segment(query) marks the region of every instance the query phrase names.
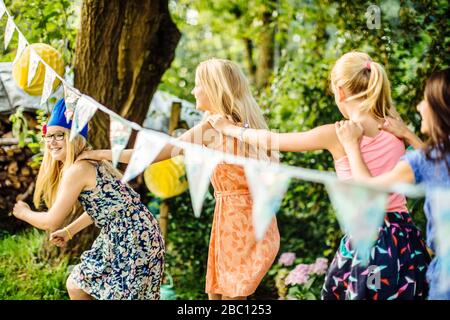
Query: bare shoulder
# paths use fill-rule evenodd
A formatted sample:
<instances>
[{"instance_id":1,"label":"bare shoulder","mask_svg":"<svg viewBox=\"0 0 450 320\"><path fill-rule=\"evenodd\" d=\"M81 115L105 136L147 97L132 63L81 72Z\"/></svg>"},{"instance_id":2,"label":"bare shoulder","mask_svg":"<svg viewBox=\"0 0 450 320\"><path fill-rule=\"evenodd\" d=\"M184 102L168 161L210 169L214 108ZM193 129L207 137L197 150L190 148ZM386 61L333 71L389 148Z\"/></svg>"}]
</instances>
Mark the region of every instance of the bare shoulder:
<instances>
[{"instance_id":1,"label":"bare shoulder","mask_svg":"<svg viewBox=\"0 0 450 320\"><path fill-rule=\"evenodd\" d=\"M346 153L337 136L335 127L334 123L332 124L328 124L317 127L319 140L321 138L324 148L324 149L328 150L332 155L334 159L338 159L346 155Z\"/></svg>"},{"instance_id":2,"label":"bare shoulder","mask_svg":"<svg viewBox=\"0 0 450 320\"><path fill-rule=\"evenodd\" d=\"M75 162L70 166L65 174L65 176L77 178L81 179L84 178L88 178L94 176L95 178L95 166L91 161L85 160L79 160Z\"/></svg>"},{"instance_id":3,"label":"bare shoulder","mask_svg":"<svg viewBox=\"0 0 450 320\"><path fill-rule=\"evenodd\" d=\"M325 145L333 146L339 141L336 133L335 126L334 124L328 124L320 126L319 126L314 129L313 129L318 136L319 139L322 139L322 143Z\"/></svg>"},{"instance_id":4,"label":"bare shoulder","mask_svg":"<svg viewBox=\"0 0 450 320\"><path fill-rule=\"evenodd\" d=\"M324 135L328 135L330 137L336 137L337 139L336 131L334 123L332 124L327 124L317 127L316 129L320 130Z\"/></svg>"}]
</instances>

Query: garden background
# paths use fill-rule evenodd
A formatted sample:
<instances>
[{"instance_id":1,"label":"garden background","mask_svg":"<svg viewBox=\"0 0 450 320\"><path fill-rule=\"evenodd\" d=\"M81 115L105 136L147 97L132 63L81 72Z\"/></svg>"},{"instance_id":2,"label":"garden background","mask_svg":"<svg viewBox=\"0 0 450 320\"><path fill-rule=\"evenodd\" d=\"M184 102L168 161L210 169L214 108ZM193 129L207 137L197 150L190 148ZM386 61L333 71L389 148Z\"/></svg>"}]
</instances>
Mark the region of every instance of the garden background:
<instances>
[{"instance_id":1,"label":"garden background","mask_svg":"<svg viewBox=\"0 0 450 320\"><path fill-rule=\"evenodd\" d=\"M282 132L301 131L342 119L328 88L328 77L334 62L344 53L353 50L365 51L385 66L392 86L393 100L403 119L418 132L420 120L415 108L423 96L423 82L433 71L449 66L450 30L447 14L449 10L449 1L388 1L262 0L194 0L164 1L148 1L155 5L141 9L143 16L149 9L164 16L164 7L168 8L170 17L180 34L168 23L160 26L156 36L167 37L168 48L153 47L156 56L164 60L160 72L142 72L142 92L136 105L148 107L153 92L158 89L192 102L194 98L190 93L194 85L195 69L199 62L210 57L226 58L237 62L244 70L251 82L254 93L267 118L270 128ZM288 289L295 298L317 298L323 277L311 278L310 282L302 286L291 285L287 287L282 278L299 263L312 263L321 256L331 260L342 236L326 191L323 185L293 180L277 215L281 238L280 254L292 251L296 256L295 264L288 267L276 263L251 299L275 299L286 296ZM67 299L65 280L71 265L77 262L78 254L48 247L46 234L19 223L2 211L5 223L0 225L0 299ZM13 0L4 2L29 43L43 42L51 45L62 53L67 66L74 66L76 88L95 97L91 90L114 90L114 86L105 86L109 73L105 70L106 76L98 75L98 81L87 72L85 78L80 65L90 66L82 49L92 43L77 30L84 18L82 6L96 10L105 8L105 15L121 11L122 1ZM209 237L214 207L212 191L207 196L201 218L194 218L188 191L164 201L169 206L166 270L173 277L176 296L180 299L205 299L204 286ZM332 158L328 152L284 153L281 161L291 165L329 171L333 170ZM139 179L133 183L153 213L158 217L161 200L150 193ZM411 199L408 203L416 223L424 230L423 203L421 199ZM0 56L0 61L13 61L17 38ZM32 153L38 153L37 139L28 140L23 148ZM120 99L105 91L103 104L110 106ZM143 107L137 112L130 111L130 119L142 124ZM102 132L102 118L93 121L90 132ZM96 23L114 24L99 16L88 17ZM140 30L130 28L129 32L139 43ZM29 137L38 137L38 127L31 126ZM372 15L378 8L380 12L379 25ZM6 127L15 123L2 115ZM102 141L93 141L94 146L102 146ZM8 192L8 188L2 185L0 192ZM139 1L128 1L138 7ZM0 26L7 23L3 16Z\"/></svg>"}]
</instances>

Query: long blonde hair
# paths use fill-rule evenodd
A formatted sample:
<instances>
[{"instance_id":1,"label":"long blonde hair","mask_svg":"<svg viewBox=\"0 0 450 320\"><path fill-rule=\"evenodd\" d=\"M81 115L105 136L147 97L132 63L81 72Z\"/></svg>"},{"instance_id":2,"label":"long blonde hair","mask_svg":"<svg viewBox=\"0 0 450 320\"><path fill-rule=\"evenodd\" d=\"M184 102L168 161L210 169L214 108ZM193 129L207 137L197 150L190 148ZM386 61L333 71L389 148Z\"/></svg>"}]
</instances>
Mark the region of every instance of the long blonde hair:
<instances>
[{"instance_id":1,"label":"long blonde hair","mask_svg":"<svg viewBox=\"0 0 450 320\"><path fill-rule=\"evenodd\" d=\"M376 118L383 119L387 116L398 118L398 114L394 108L391 96L390 82L382 65L372 60L368 54L354 51L345 54L337 60L332 70L330 77L330 85L334 92L337 87L343 87L351 96L345 100L349 101L363 98L360 107L362 111L368 111Z\"/></svg>"},{"instance_id":2,"label":"long blonde hair","mask_svg":"<svg viewBox=\"0 0 450 320\"><path fill-rule=\"evenodd\" d=\"M221 114L236 123L247 123L251 128L258 129L268 129L267 125L261 110L253 96L247 79L236 63L225 59L211 58L200 63L196 71L196 75L211 104L217 108Z\"/></svg>"},{"instance_id":3,"label":"long blonde hair","mask_svg":"<svg viewBox=\"0 0 450 320\"><path fill-rule=\"evenodd\" d=\"M229 60L215 58L211 58L200 63L196 71L196 76L211 105L218 109L220 114L235 123L246 124L251 128L256 129L268 129L268 127L261 110L251 92L249 82L237 64ZM251 146L239 143L239 149L245 148L244 153L248 156L249 152L259 159L278 161L279 157L278 152L272 151L268 148Z\"/></svg>"},{"instance_id":4,"label":"long blonde hair","mask_svg":"<svg viewBox=\"0 0 450 320\"><path fill-rule=\"evenodd\" d=\"M79 155L84 151L92 149L83 136L77 135L72 142L69 139L70 131L66 129L64 131L64 139L66 150L66 157L64 162L54 160L47 149L47 145L44 146L44 153L43 158L37 178L33 199L34 204L36 208L39 208L43 200L47 208L51 208L55 201L61 179L65 171L73 165ZM102 161L102 164L116 177L120 179L121 175L108 161Z\"/></svg>"}]
</instances>

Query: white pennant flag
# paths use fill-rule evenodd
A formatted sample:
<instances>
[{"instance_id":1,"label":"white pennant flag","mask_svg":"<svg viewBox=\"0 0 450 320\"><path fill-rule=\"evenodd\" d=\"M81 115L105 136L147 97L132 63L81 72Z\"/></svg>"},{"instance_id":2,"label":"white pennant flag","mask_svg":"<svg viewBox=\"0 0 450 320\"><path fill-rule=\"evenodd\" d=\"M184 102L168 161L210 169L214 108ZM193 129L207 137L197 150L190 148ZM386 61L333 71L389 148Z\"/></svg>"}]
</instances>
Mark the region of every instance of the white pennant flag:
<instances>
[{"instance_id":1,"label":"white pennant flag","mask_svg":"<svg viewBox=\"0 0 450 320\"><path fill-rule=\"evenodd\" d=\"M326 184L329 196L336 211L337 218L340 224L342 230L350 236L352 246L356 251L357 257L361 260L362 264L367 265L370 257L370 253L379 233L379 228L382 224L385 216L385 210L388 198L388 194L361 186L354 185L337 180ZM360 262L355 260L353 263Z\"/></svg>"},{"instance_id":2,"label":"white pennant flag","mask_svg":"<svg viewBox=\"0 0 450 320\"><path fill-rule=\"evenodd\" d=\"M125 123L119 118L116 118L112 116L110 118L110 139L112 155L112 162L114 167L116 167L119 161L120 155L125 148L129 139L132 129Z\"/></svg>"},{"instance_id":3,"label":"white pennant flag","mask_svg":"<svg viewBox=\"0 0 450 320\"><path fill-rule=\"evenodd\" d=\"M0 19L1 19L6 11L6 8L4 4L3 0L0 0Z\"/></svg>"},{"instance_id":4,"label":"white pennant flag","mask_svg":"<svg viewBox=\"0 0 450 320\"><path fill-rule=\"evenodd\" d=\"M70 135L70 141L72 141L76 136L84 127L94 115L98 108L97 106L97 102L84 95L82 95L78 100L75 109Z\"/></svg>"},{"instance_id":5,"label":"white pennant flag","mask_svg":"<svg viewBox=\"0 0 450 320\"><path fill-rule=\"evenodd\" d=\"M195 217L200 217L203 205L203 202L207 192L210 182L211 175L215 167L221 160L217 155L210 155L206 156L200 152L193 149L187 148L185 151L185 155L184 160L189 187L192 205Z\"/></svg>"},{"instance_id":6,"label":"white pennant flag","mask_svg":"<svg viewBox=\"0 0 450 320\"><path fill-rule=\"evenodd\" d=\"M31 46L29 46L30 52L29 62L28 73L27 86L29 87L31 83L35 76L40 60L40 58Z\"/></svg>"},{"instance_id":7,"label":"white pennant flag","mask_svg":"<svg viewBox=\"0 0 450 320\"><path fill-rule=\"evenodd\" d=\"M68 124L73 117L75 107L78 100L81 96L81 93L76 89L72 88L64 83L64 97L66 109L65 115L66 119L66 121Z\"/></svg>"},{"instance_id":8,"label":"white pennant flag","mask_svg":"<svg viewBox=\"0 0 450 320\"><path fill-rule=\"evenodd\" d=\"M56 77L56 75L54 71L49 67L45 66L45 76L44 80L42 93L40 105L44 104L47 101L51 94L53 90L53 84Z\"/></svg>"},{"instance_id":9,"label":"white pennant flag","mask_svg":"<svg viewBox=\"0 0 450 320\"><path fill-rule=\"evenodd\" d=\"M134 150L129 163L122 179L122 182L127 182L131 180L144 171L147 166L156 158L166 143L164 140L148 131L142 131L144 130L138 132L134 146Z\"/></svg>"},{"instance_id":10,"label":"white pennant flag","mask_svg":"<svg viewBox=\"0 0 450 320\"><path fill-rule=\"evenodd\" d=\"M433 223L436 229L435 241L436 247L436 253L439 263L438 271L439 269L439 281L438 290L444 293L450 292L450 189L437 188L431 191L431 207Z\"/></svg>"},{"instance_id":11,"label":"white pennant flag","mask_svg":"<svg viewBox=\"0 0 450 320\"><path fill-rule=\"evenodd\" d=\"M278 166L269 164L252 164L250 163L245 166L245 172L247 180L252 196L253 205L252 209L253 223L256 238L258 241L263 239L266 232L277 212L281 204L281 202L288 188L290 181L290 175L281 171Z\"/></svg>"},{"instance_id":12,"label":"white pennant flag","mask_svg":"<svg viewBox=\"0 0 450 320\"><path fill-rule=\"evenodd\" d=\"M17 63L17 62L21 56L26 47L27 43L26 40L23 35L19 33L18 40L18 46L15 58L13 62L13 65Z\"/></svg>"},{"instance_id":13,"label":"white pennant flag","mask_svg":"<svg viewBox=\"0 0 450 320\"><path fill-rule=\"evenodd\" d=\"M13 17L8 17L7 24L5 29L4 38L4 46L6 50L13 36L16 27L12 18Z\"/></svg>"}]
</instances>

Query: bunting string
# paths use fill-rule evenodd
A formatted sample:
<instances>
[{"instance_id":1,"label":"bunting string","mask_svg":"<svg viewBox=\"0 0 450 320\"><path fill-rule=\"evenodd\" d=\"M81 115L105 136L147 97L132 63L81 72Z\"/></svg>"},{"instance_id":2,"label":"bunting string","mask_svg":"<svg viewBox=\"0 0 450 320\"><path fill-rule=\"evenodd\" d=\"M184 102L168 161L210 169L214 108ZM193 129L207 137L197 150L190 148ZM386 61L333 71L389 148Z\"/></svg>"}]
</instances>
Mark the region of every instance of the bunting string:
<instances>
[{"instance_id":1,"label":"bunting string","mask_svg":"<svg viewBox=\"0 0 450 320\"><path fill-rule=\"evenodd\" d=\"M223 152L185 141L180 140L163 133L143 127L122 117L91 97L82 93L71 85L39 56L15 24L13 19L2 0L0 0L0 19L6 13L8 18L5 33L5 49L16 32L18 33L18 47L14 63L18 60L27 46L30 51L30 57L28 75L28 84L32 81L39 63L43 64L46 69L41 104L45 103L51 95L55 79L59 79L64 87L64 93L67 107L66 120L72 119L71 140L94 115L98 109L110 116L112 129L110 140L115 166L119 157L128 140L131 130L138 131L134 151L124 175L124 182L132 179L143 171L154 160L165 145L169 144L184 150L185 154L191 155L185 159L191 194L198 193L193 198L195 215L199 216L204 196L208 186L211 173L217 163L221 161L245 167L247 179L252 179L249 183L251 190L255 209L253 213L254 223L262 223L256 228L256 237L261 240L265 231L272 218L279 208L281 200L287 190L290 179L295 178L316 183L325 184L329 192L337 190L336 186L346 189L350 188L354 190L363 188L379 193L400 193L410 197L423 197L424 189L420 186L408 184L397 184L388 188L375 186L365 182L343 182L339 180L334 172L316 170L280 164ZM358 230L348 226L356 219L343 218L339 220L347 225L343 228L349 230ZM379 227L379 218L376 222L366 228L373 230ZM336 196L332 198L333 205L342 200ZM340 215L343 211L338 204L336 213ZM367 256L367 249L363 249L364 255ZM210 164L202 168L206 162ZM197 162L193 159L202 159Z\"/></svg>"}]
</instances>

